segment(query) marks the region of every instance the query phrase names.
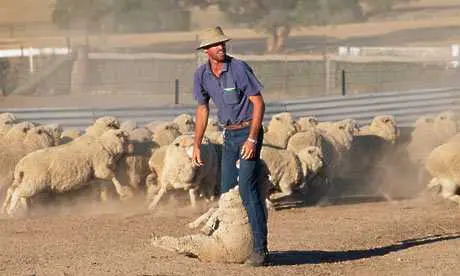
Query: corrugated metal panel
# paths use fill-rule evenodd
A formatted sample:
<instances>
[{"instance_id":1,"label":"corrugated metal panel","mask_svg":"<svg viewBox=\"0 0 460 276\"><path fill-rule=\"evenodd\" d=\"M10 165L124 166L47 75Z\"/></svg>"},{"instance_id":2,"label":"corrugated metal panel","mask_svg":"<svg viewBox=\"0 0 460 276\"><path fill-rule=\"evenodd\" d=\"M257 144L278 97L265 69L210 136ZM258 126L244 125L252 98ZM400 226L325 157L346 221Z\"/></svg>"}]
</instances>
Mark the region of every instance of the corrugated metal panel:
<instances>
[{"instance_id":1,"label":"corrugated metal panel","mask_svg":"<svg viewBox=\"0 0 460 276\"><path fill-rule=\"evenodd\" d=\"M273 102L267 103L265 121L269 120L272 115L282 112L291 112L295 117L306 116L315 116L321 121L332 121L347 118L353 118L362 123L367 123L375 116L385 114L394 115L401 126L407 127L411 126L419 116L426 114L434 114L447 110L460 110L460 88L435 89L410 91L403 91L342 96L325 97L296 101ZM195 106L170 106L158 108L140 107L87 109L75 108L20 108L0 109L0 112L13 112L19 119L38 122L43 124L52 123L59 123L65 127L71 127L81 129L86 128L96 118L109 115L118 117L121 121L128 120L136 120L140 126L153 121L167 121L182 113L194 114ZM215 117L216 111L213 107L210 114Z\"/></svg>"}]
</instances>

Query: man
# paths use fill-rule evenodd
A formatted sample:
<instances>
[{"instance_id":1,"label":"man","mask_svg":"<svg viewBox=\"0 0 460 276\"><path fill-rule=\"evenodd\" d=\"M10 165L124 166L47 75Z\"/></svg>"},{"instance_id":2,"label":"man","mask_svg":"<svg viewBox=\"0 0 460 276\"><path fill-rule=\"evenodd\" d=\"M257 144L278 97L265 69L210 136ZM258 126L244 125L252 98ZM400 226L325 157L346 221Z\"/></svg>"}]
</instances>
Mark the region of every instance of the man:
<instances>
[{"instance_id":1,"label":"man","mask_svg":"<svg viewBox=\"0 0 460 276\"><path fill-rule=\"evenodd\" d=\"M207 124L209 113L209 102L211 98L218 108L218 118L224 129L224 142L222 156L221 193L225 193L238 183L241 197L246 208L254 239L254 252L245 264L255 266L263 265L268 261L267 238L267 222L263 200L260 195L259 185L257 181L260 165L260 153L263 137L262 123L265 107L263 98L260 93L263 88L262 84L258 81L249 65L242 61L226 55L226 42L231 39L225 35L219 26L206 31L201 37L201 43L197 50L203 50L208 57L208 62L200 66L195 72L193 94L198 103L196 110L196 124L192 163L200 167L204 162L201 158L200 147ZM235 164L239 160L239 169Z\"/></svg>"}]
</instances>

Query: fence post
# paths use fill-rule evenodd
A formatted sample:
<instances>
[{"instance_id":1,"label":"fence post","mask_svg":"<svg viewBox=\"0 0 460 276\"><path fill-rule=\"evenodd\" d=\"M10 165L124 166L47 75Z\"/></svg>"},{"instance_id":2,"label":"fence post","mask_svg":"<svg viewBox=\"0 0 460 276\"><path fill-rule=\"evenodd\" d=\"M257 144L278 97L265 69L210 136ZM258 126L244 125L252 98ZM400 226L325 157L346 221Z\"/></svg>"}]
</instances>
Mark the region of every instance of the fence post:
<instances>
[{"instance_id":1,"label":"fence post","mask_svg":"<svg viewBox=\"0 0 460 276\"><path fill-rule=\"evenodd\" d=\"M175 79L175 89L174 104L179 104L179 79Z\"/></svg>"},{"instance_id":2,"label":"fence post","mask_svg":"<svg viewBox=\"0 0 460 276\"><path fill-rule=\"evenodd\" d=\"M342 70L341 78L342 82L342 96L345 96L346 94L346 74L345 70Z\"/></svg>"}]
</instances>

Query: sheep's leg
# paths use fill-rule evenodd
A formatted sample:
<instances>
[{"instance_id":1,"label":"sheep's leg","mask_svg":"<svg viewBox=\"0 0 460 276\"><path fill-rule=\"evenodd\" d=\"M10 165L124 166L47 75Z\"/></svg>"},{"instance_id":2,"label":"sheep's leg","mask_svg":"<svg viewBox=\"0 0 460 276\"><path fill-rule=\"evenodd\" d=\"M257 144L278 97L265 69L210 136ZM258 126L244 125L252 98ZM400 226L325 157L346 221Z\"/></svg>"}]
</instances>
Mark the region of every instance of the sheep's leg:
<instances>
[{"instance_id":1,"label":"sheep's leg","mask_svg":"<svg viewBox=\"0 0 460 276\"><path fill-rule=\"evenodd\" d=\"M155 195L158 190L157 179L158 181L157 174L154 172L153 172L147 176L146 179L145 184L147 188L147 199L151 199Z\"/></svg>"},{"instance_id":2,"label":"sheep's leg","mask_svg":"<svg viewBox=\"0 0 460 276\"><path fill-rule=\"evenodd\" d=\"M210 218L217 210L217 208L213 207L211 207L208 211L199 217L194 221L189 223L188 226L188 227L193 229L196 228L202 223Z\"/></svg>"},{"instance_id":3,"label":"sheep's leg","mask_svg":"<svg viewBox=\"0 0 460 276\"><path fill-rule=\"evenodd\" d=\"M22 196L21 197L20 190L16 188L11 197L11 201L8 209L7 212L9 216L14 216L15 212L16 211L18 207L17 208L18 203L21 203L23 208L24 208L23 211L26 212L28 207L27 200L27 198Z\"/></svg>"},{"instance_id":4,"label":"sheep's leg","mask_svg":"<svg viewBox=\"0 0 460 276\"><path fill-rule=\"evenodd\" d=\"M197 194L199 187L194 187L196 188L189 189L189 194L190 198L191 206L195 208L196 206L196 200Z\"/></svg>"},{"instance_id":5,"label":"sheep's leg","mask_svg":"<svg viewBox=\"0 0 460 276\"><path fill-rule=\"evenodd\" d=\"M158 237L154 236L151 241L152 245L163 249L176 252L180 254L184 254L190 256L198 257L204 248L208 250L213 246L212 243L214 242L213 238L205 235L198 234L196 235L189 235L182 237L178 238L169 236Z\"/></svg>"},{"instance_id":6,"label":"sheep's leg","mask_svg":"<svg viewBox=\"0 0 460 276\"><path fill-rule=\"evenodd\" d=\"M291 191L287 191L274 193L271 195L270 196L270 201L276 201L288 196L292 195L292 189Z\"/></svg>"},{"instance_id":7,"label":"sheep's leg","mask_svg":"<svg viewBox=\"0 0 460 276\"><path fill-rule=\"evenodd\" d=\"M161 188L158 192L154 197L151 203L149 204L148 209L149 210L151 211L155 209L162 197L166 192L166 190L165 188Z\"/></svg>"},{"instance_id":8,"label":"sheep's leg","mask_svg":"<svg viewBox=\"0 0 460 276\"><path fill-rule=\"evenodd\" d=\"M10 186L7 191L7 194L4 201L2 205L1 212L2 214L6 214L7 212L8 205L10 204L13 193L16 187Z\"/></svg>"},{"instance_id":9,"label":"sheep's leg","mask_svg":"<svg viewBox=\"0 0 460 276\"><path fill-rule=\"evenodd\" d=\"M113 183L118 194L119 194L121 199L125 199L130 198L133 196L133 193L130 187L121 185L121 184L116 177L113 177L112 179L112 183Z\"/></svg>"}]
</instances>

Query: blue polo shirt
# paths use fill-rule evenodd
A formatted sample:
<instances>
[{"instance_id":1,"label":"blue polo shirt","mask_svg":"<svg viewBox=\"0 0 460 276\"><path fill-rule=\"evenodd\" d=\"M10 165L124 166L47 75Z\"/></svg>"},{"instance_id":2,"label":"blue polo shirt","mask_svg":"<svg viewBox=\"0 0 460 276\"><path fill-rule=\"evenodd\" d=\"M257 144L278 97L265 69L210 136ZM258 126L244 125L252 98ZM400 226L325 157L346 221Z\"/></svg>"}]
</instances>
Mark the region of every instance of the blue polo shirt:
<instances>
[{"instance_id":1,"label":"blue polo shirt","mask_svg":"<svg viewBox=\"0 0 460 276\"><path fill-rule=\"evenodd\" d=\"M251 67L244 61L228 56L227 57L223 68L219 77L216 77L212 72L209 62L204 63L195 71L193 93L195 100L200 104L208 103L211 97L218 109L218 119L223 126L253 119L252 118L253 107L247 96L252 96L259 95L263 88L263 86L255 76Z\"/></svg>"}]
</instances>

